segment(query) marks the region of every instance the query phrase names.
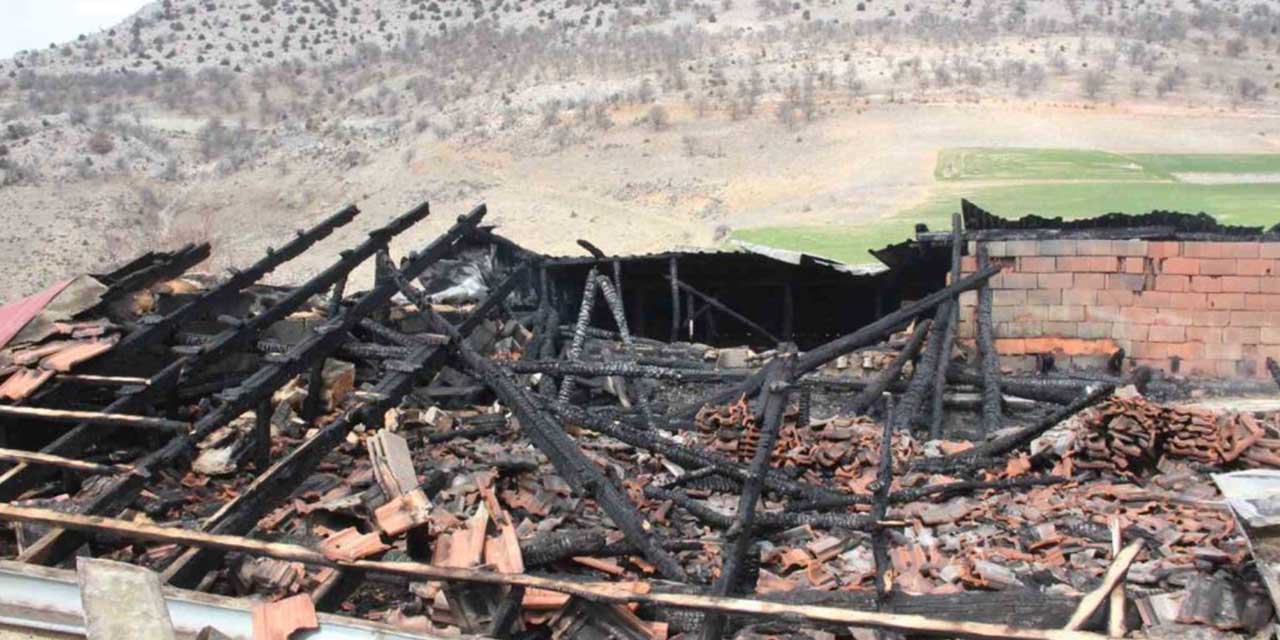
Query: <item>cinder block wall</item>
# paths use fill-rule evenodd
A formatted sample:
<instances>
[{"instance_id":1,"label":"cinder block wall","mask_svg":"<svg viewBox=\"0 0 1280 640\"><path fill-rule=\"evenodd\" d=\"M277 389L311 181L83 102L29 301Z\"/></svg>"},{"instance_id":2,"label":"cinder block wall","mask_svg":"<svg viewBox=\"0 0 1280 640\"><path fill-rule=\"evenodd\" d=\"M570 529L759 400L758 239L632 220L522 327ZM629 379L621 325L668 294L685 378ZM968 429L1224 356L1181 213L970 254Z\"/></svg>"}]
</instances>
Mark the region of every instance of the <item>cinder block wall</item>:
<instances>
[{"instance_id":1,"label":"cinder block wall","mask_svg":"<svg viewBox=\"0 0 1280 640\"><path fill-rule=\"evenodd\" d=\"M994 290L993 321L1003 364L1016 369L1030 369L1038 353L1054 353L1058 366L1099 367L1119 348L1126 349L1126 366L1143 365L1182 374L1227 377L1266 376L1265 357L1280 358L1280 243L1242 242L1053 239L985 241L990 258L1005 269L990 282ZM976 291L963 294L959 336L971 345L976 334ZM962 266L966 273L975 270L976 245L971 241Z\"/></svg>"}]
</instances>

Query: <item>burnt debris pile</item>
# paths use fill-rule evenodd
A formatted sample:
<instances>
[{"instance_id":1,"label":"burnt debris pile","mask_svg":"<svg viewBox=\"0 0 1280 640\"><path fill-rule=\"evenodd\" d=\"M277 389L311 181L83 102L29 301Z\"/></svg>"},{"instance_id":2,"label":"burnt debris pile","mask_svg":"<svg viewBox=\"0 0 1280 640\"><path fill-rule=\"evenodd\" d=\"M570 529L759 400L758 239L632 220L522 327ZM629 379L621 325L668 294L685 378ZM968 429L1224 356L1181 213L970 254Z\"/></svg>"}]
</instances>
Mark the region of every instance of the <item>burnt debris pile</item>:
<instances>
[{"instance_id":1,"label":"burnt debris pile","mask_svg":"<svg viewBox=\"0 0 1280 640\"><path fill-rule=\"evenodd\" d=\"M610 256L584 240L580 257L554 258L529 252L485 226L482 205L416 252L393 257L388 245L429 214L425 203L371 232L296 287L259 282L358 217L349 206L225 278L187 274L210 253L206 245L146 255L109 273L75 278L0 310L1 520L2 574L50 579L33 566L61 567L89 557L145 567L165 586L226 596L252 610L254 638L287 638L293 631L359 619L354 632L421 637L458 632L503 638L943 637L1056 639L1256 633L1274 623L1271 558L1262 552L1274 524L1266 468L1280 467L1280 407L1174 403L1204 389L1141 367L1123 371L1012 373L998 359L990 282L1002 269L981 255L964 271L959 223L942 255L916 261L917 271L859 272L816 260L746 252ZM976 335L960 336L961 294L976 298ZM366 261L375 267L371 288L352 292L347 277Z\"/></svg>"}]
</instances>

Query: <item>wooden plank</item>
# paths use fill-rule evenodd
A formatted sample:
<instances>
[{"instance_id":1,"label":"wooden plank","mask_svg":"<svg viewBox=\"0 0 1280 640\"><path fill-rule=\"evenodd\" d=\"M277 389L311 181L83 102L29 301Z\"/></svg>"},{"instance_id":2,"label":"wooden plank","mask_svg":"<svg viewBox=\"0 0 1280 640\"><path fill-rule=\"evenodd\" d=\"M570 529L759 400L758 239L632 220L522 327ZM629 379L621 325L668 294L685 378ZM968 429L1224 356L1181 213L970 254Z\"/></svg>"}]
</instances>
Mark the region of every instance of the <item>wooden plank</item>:
<instances>
[{"instance_id":1,"label":"wooden plank","mask_svg":"<svg viewBox=\"0 0 1280 640\"><path fill-rule=\"evenodd\" d=\"M411 491L419 486L408 442L402 437L385 429L367 440L366 444L376 480L389 500L398 498Z\"/></svg>"},{"instance_id":2,"label":"wooden plank","mask_svg":"<svg viewBox=\"0 0 1280 640\"><path fill-rule=\"evenodd\" d=\"M0 405L0 417L23 418L65 423L79 423L84 422L102 425L151 429L175 432L185 432L190 430L191 423L146 416L128 414L18 406Z\"/></svg>"},{"instance_id":3,"label":"wooden plank","mask_svg":"<svg viewBox=\"0 0 1280 640\"><path fill-rule=\"evenodd\" d=\"M811 621L910 633L921 633L974 639L1053 640L1103 640L1106 636L1067 629L1028 629L998 624L944 621L917 615L879 613L824 606L790 604L692 594L640 593L628 583L584 582L523 574L509 574L466 568L440 567L418 563L361 560L349 562L330 560L318 551L297 545L206 533L137 522L0 503L0 519L40 524L94 533L119 535L132 539L233 551L320 566L327 566L404 576L412 579L502 585L516 585L571 595L602 602L650 604L696 610ZM1121 554L1136 556L1136 543Z\"/></svg>"},{"instance_id":4,"label":"wooden plank","mask_svg":"<svg viewBox=\"0 0 1280 640\"><path fill-rule=\"evenodd\" d=\"M1126 547L1118 554L1105 575L1102 584L1083 598L1064 629L1071 631L1080 629L1088 619L1109 596L1112 590L1116 588L1123 580L1130 566L1142 548L1143 544L1140 539Z\"/></svg>"},{"instance_id":5,"label":"wooden plank","mask_svg":"<svg viewBox=\"0 0 1280 640\"><path fill-rule=\"evenodd\" d=\"M0 448L0 460L6 461L57 467L94 475L108 475L122 473L132 473L138 470L131 465L115 464L101 464L83 461L45 453L3 448Z\"/></svg>"}]
</instances>

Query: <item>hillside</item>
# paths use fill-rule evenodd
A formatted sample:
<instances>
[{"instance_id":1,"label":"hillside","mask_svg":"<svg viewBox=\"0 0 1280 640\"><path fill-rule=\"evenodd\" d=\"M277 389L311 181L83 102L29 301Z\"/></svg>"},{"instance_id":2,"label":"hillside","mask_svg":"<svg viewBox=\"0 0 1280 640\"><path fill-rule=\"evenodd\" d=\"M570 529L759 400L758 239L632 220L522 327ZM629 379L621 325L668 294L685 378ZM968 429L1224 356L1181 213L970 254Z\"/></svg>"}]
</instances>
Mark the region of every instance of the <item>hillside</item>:
<instances>
[{"instance_id":1,"label":"hillside","mask_svg":"<svg viewBox=\"0 0 1280 640\"><path fill-rule=\"evenodd\" d=\"M929 199L938 151L960 146L1093 147L1117 152L1274 152L1280 3L1058 1L981 3L968 0L799 2L724 0L713 2L478 2L331 0L170 1L151 4L115 28L0 62L0 205L6 213L0 299L10 299L65 273L95 268L143 249L197 239L214 242L213 268L233 266L349 201L366 210L366 229L426 197L438 211L412 242L431 236L459 211L486 200L506 233L536 249L571 253L582 236L615 253L718 243L737 230L768 225L847 223L887 216Z\"/></svg>"}]
</instances>

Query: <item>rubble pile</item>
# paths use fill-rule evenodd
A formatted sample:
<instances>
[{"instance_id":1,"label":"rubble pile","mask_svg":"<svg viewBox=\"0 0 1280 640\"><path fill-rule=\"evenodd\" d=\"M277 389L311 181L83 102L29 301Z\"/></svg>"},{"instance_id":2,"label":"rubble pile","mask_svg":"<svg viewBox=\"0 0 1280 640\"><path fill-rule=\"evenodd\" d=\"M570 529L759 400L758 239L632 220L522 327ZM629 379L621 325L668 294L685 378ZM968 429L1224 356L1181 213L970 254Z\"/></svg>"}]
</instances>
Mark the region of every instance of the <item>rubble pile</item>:
<instances>
[{"instance_id":1,"label":"rubble pile","mask_svg":"<svg viewBox=\"0 0 1280 640\"><path fill-rule=\"evenodd\" d=\"M238 598L254 608L254 638L285 638L336 613L381 625L376 633L540 638L803 637L929 636L1085 639L1258 633L1276 618L1251 542L1266 523L1254 514L1246 531L1220 488L1219 472L1279 467L1280 407L1227 411L1151 400L1141 390L1186 388L1145 371L1015 375L999 370L989 344L964 353L953 330L959 293L977 290L980 323L998 266L988 266L825 343L803 349L785 340L755 350L637 337L630 332L626 272L591 244L575 318L559 318L542 257L496 260L512 244L479 224L486 209L475 209L429 245L395 262L387 243L429 213L425 204L375 230L311 280L289 288L254 283L356 216L346 208L244 269L218 280L183 276L208 248L150 255L94 280L92 295L68 295L66 285L0 311L4 436L0 482L0 552L23 563L55 566L82 554L148 568L162 585ZM346 276L365 259L377 269L372 289L348 292ZM712 297L672 278L672 299ZM702 313L738 314L715 300Z\"/></svg>"}]
</instances>

